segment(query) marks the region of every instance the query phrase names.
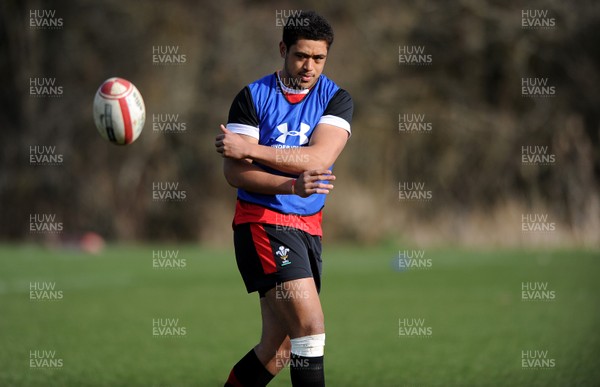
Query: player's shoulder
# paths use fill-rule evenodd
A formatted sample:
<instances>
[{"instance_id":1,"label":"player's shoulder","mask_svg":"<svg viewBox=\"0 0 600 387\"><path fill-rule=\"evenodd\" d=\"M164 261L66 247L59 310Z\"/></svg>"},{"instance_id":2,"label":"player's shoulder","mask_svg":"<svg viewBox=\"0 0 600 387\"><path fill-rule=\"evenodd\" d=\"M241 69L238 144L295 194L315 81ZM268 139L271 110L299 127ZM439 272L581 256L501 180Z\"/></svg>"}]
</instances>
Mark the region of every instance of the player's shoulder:
<instances>
[{"instance_id":1,"label":"player's shoulder","mask_svg":"<svg viewBox=\"0 0 600 387\"><path fill-rule=\"evenodd\" d=\"M333 97L332 100L334 100L339 103L347 103L352 104L353 102L352 97L348 91L340 88L337 91Z\"/></svg>"},{"instance_id":2,"label":"player's shoulder","mask_svg":"<svg viewBox=\"0 0 600 387\"><path fill-rule=\"evenodd\" d=\"M331 92L333 97L337 99L348 100L352 100L350 93L346 90L342 88L334 81L325 75L325 74L321 74L321 87Z\"/></svg>"}]
</instances>

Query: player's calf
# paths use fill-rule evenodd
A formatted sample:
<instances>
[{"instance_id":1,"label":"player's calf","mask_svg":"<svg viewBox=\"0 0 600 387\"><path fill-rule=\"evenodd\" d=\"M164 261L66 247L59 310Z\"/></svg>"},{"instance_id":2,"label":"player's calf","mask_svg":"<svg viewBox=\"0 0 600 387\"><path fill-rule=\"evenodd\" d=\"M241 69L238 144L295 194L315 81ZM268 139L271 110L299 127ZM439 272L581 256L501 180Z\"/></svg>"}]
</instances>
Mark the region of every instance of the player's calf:
<instances>
[{"instance_id":1,"label":"player's calf","mask_svg":"<svg viewBox=\"0 0 600 387\"><path fill-rule=\"evenodd\" d=\"M265 367L271 374L276 375L284 368L289 365L289 363L291 352L291 343L289 337L286 337L284 341L279 343L268 343L263 336L260 343L255 347L255 351L258 357L264 365Z\"/></svg>"}]
</instances>

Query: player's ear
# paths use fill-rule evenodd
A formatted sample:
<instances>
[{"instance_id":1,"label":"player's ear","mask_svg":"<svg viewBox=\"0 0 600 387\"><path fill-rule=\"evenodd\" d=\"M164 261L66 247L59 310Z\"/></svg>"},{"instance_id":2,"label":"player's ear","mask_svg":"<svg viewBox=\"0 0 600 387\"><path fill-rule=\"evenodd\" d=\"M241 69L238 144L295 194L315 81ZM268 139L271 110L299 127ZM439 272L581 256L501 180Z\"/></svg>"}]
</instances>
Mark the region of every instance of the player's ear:
<instances>
[{"instance_id":1,"label":"player's ear","mask_svg":"<svg viewBox=\"0 0 600 387\"><path fill-rule=\"evenodd\" d=\"M282 41L280 41L279 46L280 54L282 58L285 58L287 52L287 48L284 42Z\"/></svg>"}]
</instances>

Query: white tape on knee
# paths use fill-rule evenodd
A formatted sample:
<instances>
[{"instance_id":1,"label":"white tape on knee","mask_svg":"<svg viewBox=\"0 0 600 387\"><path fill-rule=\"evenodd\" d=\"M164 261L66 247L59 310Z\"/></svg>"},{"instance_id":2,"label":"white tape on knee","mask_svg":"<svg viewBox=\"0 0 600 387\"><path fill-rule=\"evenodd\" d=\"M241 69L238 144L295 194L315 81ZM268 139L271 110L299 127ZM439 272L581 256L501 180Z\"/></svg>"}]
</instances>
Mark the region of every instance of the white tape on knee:
<instances>
[{"instance_id":1,"label":"white tape on knee","mask_svg":"<svg viewBox=\"0 0 600 387\"><path fill-rule=\"evenodd\" d=\"M291 344L291 353L298 356L307 357L319 357L324 355L325 335L323 332L323 334L319 334L301 337L290 340Z\"/></svg>"}]
</instances>

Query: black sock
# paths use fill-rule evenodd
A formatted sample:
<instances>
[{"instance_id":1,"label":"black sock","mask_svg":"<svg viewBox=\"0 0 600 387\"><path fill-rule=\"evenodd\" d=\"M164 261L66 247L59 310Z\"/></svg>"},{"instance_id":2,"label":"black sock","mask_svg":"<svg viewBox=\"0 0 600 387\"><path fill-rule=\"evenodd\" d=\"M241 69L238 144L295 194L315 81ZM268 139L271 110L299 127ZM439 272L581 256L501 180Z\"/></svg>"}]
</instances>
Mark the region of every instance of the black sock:
<instances>
[{"instance_id":1,"label":"black sock","mask_svg":"<svg viewBox=\"0 0 600 387\"><path fill-rule=\"evenodd\" d=\"M225 385L225 387L262 387L267 385L274 377L262 364L256 355L254 349L251 349L233 368Z\"/></svg>"},{"instance_id":2,"label":"black sock","mask_svg":"<svg viewBox=\"0 0 600 387\"><path fill-rule=\"evenodd\" d=\"M317 357L303 357L292 353L290 361L290 371L292 386L295 387L324 387L325 385L323 361L323 356Z\"/></svg>"}]
</instances>

